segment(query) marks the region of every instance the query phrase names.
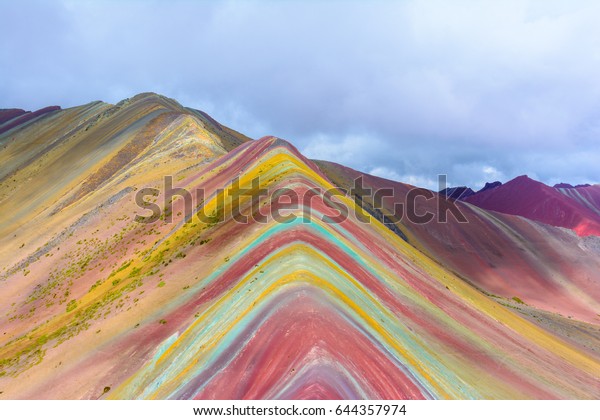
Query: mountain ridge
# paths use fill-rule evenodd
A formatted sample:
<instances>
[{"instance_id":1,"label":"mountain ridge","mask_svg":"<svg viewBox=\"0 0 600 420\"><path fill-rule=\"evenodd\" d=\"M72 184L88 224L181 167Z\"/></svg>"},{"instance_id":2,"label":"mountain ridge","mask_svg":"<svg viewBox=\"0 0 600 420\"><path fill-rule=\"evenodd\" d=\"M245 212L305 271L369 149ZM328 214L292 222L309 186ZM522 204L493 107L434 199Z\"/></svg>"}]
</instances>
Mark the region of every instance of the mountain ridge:
<instances>
[{"instance_id":1,"label":"mountain ridge","mask_svg":"<svg viewBox=\"0 0 600 420\"><path fill-rule=\"evenodd\" d=\"M582 236L593 235L600 236L600 207L587 206L582 203L585 199L577 200L572 197L567 190L550 187L538 181L533 180L524 174L493 189L489 189L467 197L465 201L485 209L521 216L555 226L570 228Z\"/></svg>"},{"instance_id":2,"label":"mountain ridge","mask_svg":"<svg viewBox=\"0 0 600 420\"><path fill-rule=\"evenodd\" d=\"M19 202L19 214L4 216L0 224L6 239L0 246L0 278L3 286L0 304L0 398L174 399L189 398L342 398L346 399L473 398L599 398L600 352L584 336L600 323L592 310L599 300L598 255L588 238L513 216L495 214L457 201L472 220L470 229L459 223L421 225L394 220L388 199L380 210L373 202L342 193L357 171L307 159L291 143L270 135L254 141L160 95L144 94L114 105L98 102L61 111L10 132L18 138L0 137L0 162L10 164L0 179L0 209L6 211ZM539 311L543 299L533 299L544 287L559 292L556 304L545 308L562 315L552 319ZM404 194L411 186L364 175L368 183ZM493 296L495 283L500 283L504 296ZM521 304L510 296L516 289L525 302ZM417 210L431 209L434 204L425 202ZM161 216L152 219L154 204Z\"/></svg>"}]
</instances>

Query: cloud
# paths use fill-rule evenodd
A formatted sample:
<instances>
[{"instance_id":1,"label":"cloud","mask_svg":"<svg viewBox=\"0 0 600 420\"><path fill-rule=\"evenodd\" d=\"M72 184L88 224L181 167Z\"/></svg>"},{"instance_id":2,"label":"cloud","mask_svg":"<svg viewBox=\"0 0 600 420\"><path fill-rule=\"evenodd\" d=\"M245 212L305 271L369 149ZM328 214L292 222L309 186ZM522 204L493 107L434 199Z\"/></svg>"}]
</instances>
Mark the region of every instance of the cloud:
<instances>
[{"instance_id":1,"label":"cloud","mask_svg":"<svg viewBox=\"0 0 600 420\"><path fill-rule=\"evenodd\" d=\"M388 167L375 167L375 168L369 171L369 174L379 177L391 180L400 181L401 181L402 176L395 171L395 170L387 168Z\"/></svg>"},{"instance_id":2,"label":"cloud","mask_svg":"<svg viewBox=\"0 0 600 420\"><path fill-rule=\"evenodd\" d=\"M0 29L0 107L36 108L52 104L72 106L98 99L113 102L143 91L156 91L202 109L224 123L255 138L272 133L290 140L311 157L338 161L367 172L377 171L426 183L436 180L438 174L448 174L451 185L467 184L477 186L496 177L503 181L522 173L535 174L543 181L600 182L598 137L600 128L600 33L596 28L600 13L600 3L591 1L570 2L545 0L465 1L339 2L260 1L222 2L170 1L108 1L0 2L0 15L6 17Z\"/></svg>"},{"instance_id":3,"label":"cloud","mask_svg":"<svg viewBox=\"0 0 600 420\"><path fill-rule=\"evenodd\" d=\"M420 175L410 174L405 174L401 175L394 170L386 167L377 167L368 172L370 174L379 177L396 181L402 182L406 184L427 188L431 190L438 191L443 189L438 182L426 177Z\"/></svg>"}]
</instances>

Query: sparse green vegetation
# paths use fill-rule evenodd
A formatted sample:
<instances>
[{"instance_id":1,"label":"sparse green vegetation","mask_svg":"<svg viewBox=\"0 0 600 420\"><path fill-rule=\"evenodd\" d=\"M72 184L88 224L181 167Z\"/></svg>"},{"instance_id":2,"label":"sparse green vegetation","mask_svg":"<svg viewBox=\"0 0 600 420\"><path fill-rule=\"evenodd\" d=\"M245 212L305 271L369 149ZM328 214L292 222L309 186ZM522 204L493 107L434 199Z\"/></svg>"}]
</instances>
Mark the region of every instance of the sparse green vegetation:
<instances>
[{"instance_id":1,"label":"sparse green vegetation","mask_svg":"<svg viewBox=\"0 0 600 420\"><path fill-rule=\"evenodd\" d=\"M187 257L186 250L182 245L189 244L190 239L201 245L208 243L212 238L200 239L204 234L198 231L198 236L192 238L188 235L177 235L164 242L149 240L149 244L154 242L154 247L140 248L139 257L132 256L132 247L124 245L128 238L121 232L107 238L80 240L79 247L58 255L56 264L46 277L39 279L39 283L31 292L26 301L17 303L13 311L17 319L32 316L32 309L38 309L64 303L67 314L58 324L42 332L33 330L14 339L5 345L11 347L9 352L3 354L4 359L0 360L0 375L17 375L43 360L48 348L57 346L91 327L95 320L113 316L123 310L129 310L139 302L138 298L127 300L127 294L143 285L143 279L153 275L160 276L157 287L167 286L164 280L160 280L165 274L158 271L163 264ZM82 300L71 299L75 293L71 289L79 280L91 294ZM136 237L145 234L162 235L160 231L144 227ZM26 311L18 312L20 304L30 303L39 299L39 303L27 306ZM158 321L162 326L167 323L166 318ZM105 274L102 278L97 278L103 270ZM137 295L142 295L145 290L138 290ZM190 289L189 284L182 289ZM98 334L101 330L93 329ZM55 255L49 252L49 257Z\"/></svg>"},{"instance_id":2,"label":"sparse green vegetation","mask_svg":"<svg viewBox=\"0 0 600 420\"><path fill-rule=\"evenodd\" d=\"M66 308L66 312L70 312L77 308L77 302L76 300L73 300L69 301Z\"/></svg>"},{"instance_id":3,"label":"sparse green vegetation","mask_svg":"<svg viewBox=\"0 0 600 420\"><path fill-rule=\"evenodd\" d=\"M124 262L121 267L109 275L109 278L124 270L130 266L132 262L133 261L129 260L125 262Z\"/></svg>"},{"instance_id":4,"label":"sparse green vegetation","mask_svg":"<svg viewBox=\"0 0 600 420\"><path fill-rule=\"evenodd\" d=\"M97 281L90 287L89 292L90 292L103 283L103 280L99 280Z\"/></svg>"},{"instance_id":5,"label":"sparse green vegetation","mask_svg":"<svg viewBox=\"0 0 600 420\"><path fill-rule=\"evenodd\" d=\"M140 267L136 267L132 269L128 276L128 278L132 278L138 276L140 274L141 270L141 268Z\"/></svg>"}]
</instances>

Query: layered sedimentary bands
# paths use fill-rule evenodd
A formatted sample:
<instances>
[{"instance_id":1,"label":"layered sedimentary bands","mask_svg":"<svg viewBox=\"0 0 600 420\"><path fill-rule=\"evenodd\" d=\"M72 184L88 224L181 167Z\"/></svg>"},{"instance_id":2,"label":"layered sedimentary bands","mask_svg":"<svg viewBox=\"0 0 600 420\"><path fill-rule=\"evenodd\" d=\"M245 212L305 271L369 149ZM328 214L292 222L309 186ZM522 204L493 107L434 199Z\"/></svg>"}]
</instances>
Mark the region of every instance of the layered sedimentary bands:
<instances>
[{"instance_id":1,"label":"layered sedimentary bands","mask_svg":"<svg viewBox=\"0 0 600 420\"><path fill-rule=\"evenodd\" d=\"M98 102L63 110L55 109L26 120L18 109L0 115L0 233L0 398L227 398L600 398L600 243L597 235L579 236L575 232L517 216L487 211L468 203L448 201L436 194L417 202L416 213L428 211L437 217L424 225L397 214L398 203L406 203L410 186L365 175L333 163L308 161L291 144L271 136L254 141L175 101L153 94L143 94L115 105ZM350 192L354 179L362 174L366 186L391 190L382 200ZM591 192L558 191L584 207L594 202ZM455 219L455 208L465 215L466 224ZM447 223L438 221L440 213L447 214Z\"/></svg>"}]
</instances>

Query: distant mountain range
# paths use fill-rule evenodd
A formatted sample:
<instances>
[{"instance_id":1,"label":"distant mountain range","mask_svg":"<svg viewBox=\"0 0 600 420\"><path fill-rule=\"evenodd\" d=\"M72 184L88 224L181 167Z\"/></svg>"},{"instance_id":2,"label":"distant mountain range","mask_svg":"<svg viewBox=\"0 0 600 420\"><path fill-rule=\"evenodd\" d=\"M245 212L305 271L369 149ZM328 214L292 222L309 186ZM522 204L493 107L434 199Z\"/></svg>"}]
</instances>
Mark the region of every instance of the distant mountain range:
<instances>
[{"instance_id":1,"label":"distant mountain range","mask_svg":"<svg viewBox=\"0 0 600 420\"><path fill-rule=\"evenodd\" d=\"M600 251L599 186L548 186L521 176L505 184L492 183L476 193L466 187L438 193L365 174L337 163L307 160L290 142L269 135L255 141L204 114L158 94L144 93L112 105L100 101L68 109L53 107L31 113L14 109L0 111L0 369L0 398L137 399L295 399L300 398L375 399L600 399Z\"/></svg>"},{"instance_id":2,"label":"distant mountain range","mask_svg":"<svg viewBox=\"0 0 600 420\"><path fill-rule=\"evenodd\" d=\"M439 192L451 198L461 200L475 205L483 209L520 216L554 226L572 229L580 236L596 235L600 237L600 184L572 186L568 184L557 184L553 188L523 175L503 184L499 182L489 183L477 193L467 187L449 188Z\"/></svg>"}]
</instances>

